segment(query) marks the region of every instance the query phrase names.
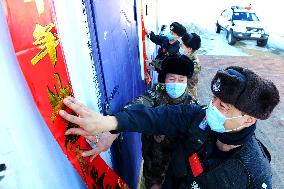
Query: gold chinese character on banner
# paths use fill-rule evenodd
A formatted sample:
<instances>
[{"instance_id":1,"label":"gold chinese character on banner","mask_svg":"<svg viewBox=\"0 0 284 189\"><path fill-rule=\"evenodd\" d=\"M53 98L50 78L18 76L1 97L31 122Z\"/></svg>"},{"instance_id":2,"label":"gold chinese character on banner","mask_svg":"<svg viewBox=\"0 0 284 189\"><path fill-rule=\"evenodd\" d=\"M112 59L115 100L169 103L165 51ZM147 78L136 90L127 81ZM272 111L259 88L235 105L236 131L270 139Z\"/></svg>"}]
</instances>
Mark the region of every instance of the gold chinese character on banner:
<instances>
[{"instance_id":1,"label":"gold chinese character on banner","mask_svg":"<svg viewBox=\"0 0 284 189\"><path fill-rule=\"evenodd\" d=\"M50 32L55 25L52 23L45 26L41 26L40 24L36 24L36 27L33 33L33 37L36 39L34 43L33 41L33 45L39 45L39 48L42 50L31 60L31 64L34 65L35 65L43 58L48 54L50 58L52 65L55 66L57 59L56 47L59 43L59 40L54 35L52 32Z\"/></svg>"}]
</instances>

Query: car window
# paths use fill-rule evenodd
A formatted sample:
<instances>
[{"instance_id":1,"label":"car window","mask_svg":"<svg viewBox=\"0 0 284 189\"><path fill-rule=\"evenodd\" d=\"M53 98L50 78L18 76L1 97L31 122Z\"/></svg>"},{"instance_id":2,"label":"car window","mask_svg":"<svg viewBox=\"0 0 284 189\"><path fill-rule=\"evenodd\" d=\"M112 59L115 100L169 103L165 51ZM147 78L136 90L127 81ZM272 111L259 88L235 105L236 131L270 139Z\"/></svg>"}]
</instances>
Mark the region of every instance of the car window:
<instances>
[{"instance_id":1,"label":"car window","mask_svg":"<svg viewBox=\"0 0 284 189\"><path fill-rule=\"evenodd\" d=\"M259 21L259 20L255 13L250 13L250 17L248 17L252 19L249 21Z\"/></svg>"},{"instance_id":2,"label":"car window","mask_svg":"<svg viewBox=\"0 0 284 189\"><path fill-rule=\"evenodd\" d=\"M232 13L231 10L227 9L225 10L221 13L222 18L223 16L224 18L230 20L228 19L232 19L231 18Z\"/></svg>"},{"instance_id":3,"label":"car window","mask_svg":"<svg viewBox=\"0 0 284 189\"><path fill-rule=\"evenodd\" d=\"M222 15L224 17L226 14L226 10L225 10L221 13L221 17Z\"/></svg>"},{"instance_id":4,"label":"car window","mask_svg":"<svg viewBox=\"0 0 284 189\"><path fill-rule=\"evenodd\" d=\"M259 20L255 13L243 12L235 12L233 15L233 20L237 20L250 21L259 21Z\"/></svg>"}]
</instances>

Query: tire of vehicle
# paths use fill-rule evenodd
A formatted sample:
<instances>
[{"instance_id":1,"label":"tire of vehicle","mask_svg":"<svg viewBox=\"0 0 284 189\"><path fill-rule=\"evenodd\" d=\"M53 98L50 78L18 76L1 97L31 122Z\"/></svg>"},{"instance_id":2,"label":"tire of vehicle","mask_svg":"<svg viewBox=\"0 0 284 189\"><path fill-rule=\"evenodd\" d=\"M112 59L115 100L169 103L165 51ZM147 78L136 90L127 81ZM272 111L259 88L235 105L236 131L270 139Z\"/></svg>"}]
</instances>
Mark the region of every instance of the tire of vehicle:
<instances>
[{"instance_id":1,"label":"tire of vehicle","mask_svg":"<svg viewBox=\"0 0 284 189\"><path fill-rule=\"evenodd\" d=\"M229 45L234 45L236 43L236 39L233 35L233 31L231 29L229 32L228 30L227 36L227 40Z\"/></svg>"},{"instance_id":2,"label":"tire of vehicle","mask_svg":"<svg viewBox=\"0 0 284 189\"><path fill-rule=\"evenodd\" d=\"M265 40L257 40L257 46L263 47L267 45L268 39L263 39Z\"/></svg>"},{"instance_id":3,"label":"tire of vehicle","mask_svg":"<svg viewBox=\"0 0 284 189\"><path fill-rule=\"evenodd\" d=\"M220 33L220 31L221 29L219 24L217 22L216 25L216 33Z\"/></svg>"}]
</instances>

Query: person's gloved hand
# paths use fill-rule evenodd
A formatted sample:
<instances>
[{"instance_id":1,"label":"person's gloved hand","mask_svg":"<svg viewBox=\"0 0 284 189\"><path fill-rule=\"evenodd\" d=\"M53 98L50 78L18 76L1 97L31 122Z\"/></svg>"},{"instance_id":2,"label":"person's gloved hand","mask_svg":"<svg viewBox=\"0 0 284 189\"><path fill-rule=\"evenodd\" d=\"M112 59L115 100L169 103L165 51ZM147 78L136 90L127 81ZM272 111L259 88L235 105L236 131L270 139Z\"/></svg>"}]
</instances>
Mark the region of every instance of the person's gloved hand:
<instances>
[{"instance_id":1,"label":"person's gloved hand","mask_svg":"<svg viewBox=\"0 0 284 189\"><path fill-rule=\"evenodd\" d=\"M106 132L98 134L97 134L94 136L84 136L85 138L89 140L96 145L95 146L92 150L82 152L82 156L86 157L87 156L92 156L90 157L90 161L91 161L98 155L102 152L104 152L108 150L111 146L114 141L118 136L120 134L112 134L110 132Z\"/></svg>"}]
</instances>

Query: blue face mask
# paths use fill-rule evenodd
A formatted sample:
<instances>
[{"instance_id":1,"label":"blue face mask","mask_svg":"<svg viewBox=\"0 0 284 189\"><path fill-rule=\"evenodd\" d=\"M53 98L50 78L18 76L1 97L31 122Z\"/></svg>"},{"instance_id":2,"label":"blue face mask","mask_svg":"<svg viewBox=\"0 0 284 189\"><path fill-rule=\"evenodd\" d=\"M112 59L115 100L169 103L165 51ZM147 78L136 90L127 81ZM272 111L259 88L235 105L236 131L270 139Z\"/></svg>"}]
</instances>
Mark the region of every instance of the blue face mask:
<instances>
[{"instance_id":1,"label":"blue face mask","mask_svg":"<svg viewBox=\"0 0 284 189\"><path fill-rule=\"evenodd\" d=\"M186 55L185 50L184 49L180 47L179 49L179 53L182 55Z\"/></svg>"},{"instance_id":2,"label":"blue face mask","mask_svg":"<svg viewBox=\"0 0 284 189\"><path fill-rule=\"evenodd\" d=\"M166 36L168 39L170 41L174 39L174 35L170 33L169 32Z\"/></svg>"},{"instance_id":3,"label":"blue face mask","mask_svg":"<svg viewBox=\"0 0 284 189\"><path fill-rule=\"evenodd\" d=\"M206 120L211 129L212 130L216 132L222 133L227 132L235 131L240 129L244 127L243 126L230 130L226 130L224 126L226 120L238 118L243 117L242 115L240 116L235 117L227 118L212 104L212 100L206 110Z\"/></svg>"},{"instance_id":4,"label":"blue face mask","mask_svg":"<svg viewBox=\"0 0 284 189\"><path fill-rule=\"evenodd\" d=\"M186 89L187 85L187 83L165 83L166 87L166 91L169 96L170 97L174 99L178 98L183 95Z\"/></svg>"}]
</instances>

